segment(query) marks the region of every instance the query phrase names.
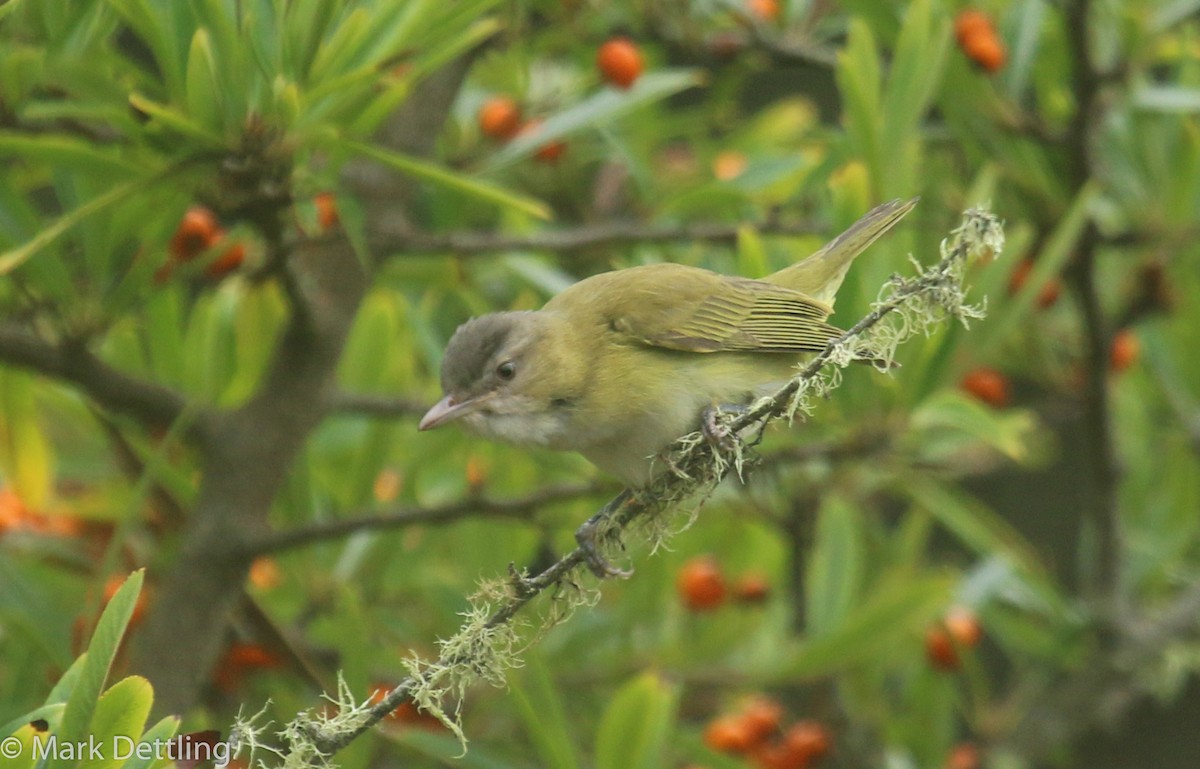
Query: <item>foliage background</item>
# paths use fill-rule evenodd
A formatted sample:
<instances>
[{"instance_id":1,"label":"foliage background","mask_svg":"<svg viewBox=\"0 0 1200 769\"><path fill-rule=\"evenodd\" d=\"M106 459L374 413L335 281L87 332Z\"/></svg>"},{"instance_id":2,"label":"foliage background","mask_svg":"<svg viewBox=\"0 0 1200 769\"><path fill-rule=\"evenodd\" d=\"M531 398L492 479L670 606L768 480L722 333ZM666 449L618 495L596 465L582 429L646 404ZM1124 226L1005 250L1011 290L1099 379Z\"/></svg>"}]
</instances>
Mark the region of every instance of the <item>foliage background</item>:
<instances>
[{"instance_id":1,"label":"foliage background","mask_svg":"<svg viewBox=\"0 0 1200 769\"><path fill-rule=\"evenodd\" d=\"M493 309L535 308L563 286L594 272L663 259L757 277L796 260L883 199L921 195L919 209L854 267L833 320L850 326L911 253L928 262L963 208L987 201L1007 222L1009 250L970 276L991 317L908 344L893 376L857 369L809 421L770 434L749 487L728 483L668 553L634 552L635 578L603 585L599 601L538 641L504 689L474 688L461 704L469 753L447 734L391 724L338 754L341 765L607 766L745 765L703 746L703 725L750 692L770 692L796 717L820 718L836 735L831 765L939 766L956 742L977 742L990 766L1157 765L1194 753L1195 737L1169 738L1170 724L1196 703L1200 370L1192 352L1200 315L1195 230L1200 201L1200 28L1196 2L985 2L1009 51L1006 66L989 75L955 45L952 2L784 2L775 21L734 3L350 1L16 2L0 5L0 271L0 479L0 723L39 706L85 644L111 578L147 567L144 616L137 615L116 665L153 683L156 714L181 713L185 728L226 728L239 705L265 702L279 720L313 706L340 669L356 693L398 680L408 654L434 655L477 583L568 548L574 528L616 490L578 458L491 446L449 430L417 435L414 420L436 397L439 353L458 322ZM766 604L689 613L676 596L675 572L695 554L712 553L731 576L759 569L772 587ZM249 256L232 276L207 277L210 252L160 278L180 216L194 203L208 205ZM923 654L924 632L953 605L978 614L987 637L956 672L934 670ZM647 57L646 73L629 92L605 86L593 66L596 47L614 31L631 35ZM511 94L543 129L502 145L481 136L475 114L493 94ZM996 409L961 391L963 375L986 365L1012 381L1012 403ZM1112 338L1130 328L1141 350L1132 367L1112 370ZM322 228L313 199L333 192L342 224ZM568 144L555 164L532 156L545 140ZM1135 718L1150 697L1165 709L1152 728ZM1035 265L1021 288L1008 280L1020 260ZM1047 284L1063 286L1057 302L1038 301Z\"/></svg>"}]
</instances>

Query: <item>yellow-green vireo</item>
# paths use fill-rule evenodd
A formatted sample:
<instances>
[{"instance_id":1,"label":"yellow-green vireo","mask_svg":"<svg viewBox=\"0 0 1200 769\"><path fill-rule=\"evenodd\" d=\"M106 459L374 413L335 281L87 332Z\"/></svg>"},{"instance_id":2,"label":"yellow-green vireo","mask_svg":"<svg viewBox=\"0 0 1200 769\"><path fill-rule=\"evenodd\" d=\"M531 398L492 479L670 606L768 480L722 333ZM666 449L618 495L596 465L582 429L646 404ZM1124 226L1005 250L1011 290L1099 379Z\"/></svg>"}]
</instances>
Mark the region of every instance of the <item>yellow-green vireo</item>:
<instances>
[{"instance_id":1,"label":"yellow-green vireo","mask_svg":"<svg viewBox=\"0 0 1200 769\"><path fill-rule=\"evenodd\" d=\"M843 331L826 323L837 291L853 259L907 214L918 201L914 199L880 204L812 256L757 281L678 264L637 266L596 275L572 285L538 310L493 313L467 321L452 335L442 363L441 382L445 397L429 409L419 424L423 431L454 421L483 436L517 445L576 451L632 488L644 487L651 478L652 459L683 435L699 427L708 409L729 404L746 404L790 379L802 355L820 351Z\"/></svg>"}]
</instances>

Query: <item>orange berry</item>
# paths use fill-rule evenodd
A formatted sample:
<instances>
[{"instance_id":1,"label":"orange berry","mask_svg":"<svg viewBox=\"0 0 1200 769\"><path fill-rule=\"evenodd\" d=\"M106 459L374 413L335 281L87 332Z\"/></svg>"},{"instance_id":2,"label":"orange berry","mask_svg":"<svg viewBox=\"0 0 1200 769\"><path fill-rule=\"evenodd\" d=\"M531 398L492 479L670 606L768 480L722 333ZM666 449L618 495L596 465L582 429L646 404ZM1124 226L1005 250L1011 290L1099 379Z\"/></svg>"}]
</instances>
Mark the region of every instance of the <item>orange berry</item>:
<instances>
[{"instance_id":1,"label":"orange berry","mask_svg":"<svg viewBox=\"0 0 1200 769\"><path fill-rule=\"evenodd\" d=\"M1011 396L1009 380L1001 373L993 369L985 367L979 367L967 373L961 381L962 389L987 404L997 408L1002 408L1009 403Z\"/></svg>"},{"instance_id":2,"label":"orange berry","mask_svg":"<svg viewBox=\"0 0 1200 769\"><path fill-rule=\"evenodd\" d=\"M1014 268L1009 280L1008 289L1011 296L1020 292L1026 284L1034 266L1032 260L1022 259ZM1062 288L1061 281L1056 277L1052 277L1044 283L1038 293L1036 304L1041 309L1045 309L1056 303L1060 296Z\"/></svg>"},{"instance_id":3,"label":"orange berry","mask_svg":"<svg viewBox=\"0 0 1200 769\"><path fill-rule=\"evenodd\" d=\"M730 181L741 175L748 166L748 160L745 154L732 150L726 150L717 154L713 161L713 173L715 178L721 181Z\"/></svg>"},{"instance_id":4,"label":"orange berry","mask_svg":"<svg viewBox=\"0 0 1200 769\"><path fill-rule=\"evenodd\" d=\"M989 34L994 33L994 28L990 17L982 11L975 9L966 9L958 13L954 21L954 31L956 39L960 46L964 46L966 40L981 34Z\"/></svg>"},{"instance_id":5,"label":"orange berry","mask_svg":"<svg viewBox=\"0 0 1200 769\"><path fill-rule=\"evenodd\" d=\"M766 577L761 572L747 572L739 577L735 583L732 590L735 601L746 604L760 604L766 601L770 592L770 586Z\"/></svg>"},{"instance_id":6,"label":"orange berry","mask_svg":"<svg viewBox=\"0 0 1200 769\"><path fill-rule=\"evenodd\" d=\"M751 735L754 742L761 742L777 732L784 714L783 707L775 700L761 695L749 701L742 710L740 716L745 727Z\"/></svg>"},{"instance_id":7,"label":"orange berry","mask_svg":"<svg viewBox=\"0 0 1200 769\"><path fill-rule=\"evenodd\" d=\"M478 490L487 482L488 476L488 464L478 456L470 455L467 460L465 470L466 481L468 486L471 490Z\"/></svg>"},{"instance_id":8,"label":"orange berry","mask_svg":"<svg viewBox=\"0 0 1200 769\"><path fill-rule=\"evenodd\" d=\"M237 689L247 674L256 670L279 668L285 664L283 658L260 644L241 642L234 642L228 646L213 673L213 683L223 691L231 692Z\"/></svg>"},{"instance_id":9,"label":"orange berry","mask_svg":"<svg viewBox=\"0 0 1200 769\"><path fill-rule=\"evenodd\" d=\"M778 0L748 0L748 7L752 15L761 21L770 22L774 22L778 20L781 12L781 8Z\"/></svg>"},{"instance_id":10,"label":"orange berry","mask_svg":"<svg viewBox=\"0 0 1200 769\"><path fill-rule=\"evenodd\" d=\"M519 107L513 99L505 96L498 96L487 99L481 107L478 114L478 123L483 134L493 139L504 141L510 140L517 134L521 127L521 112Z\"/></svg>"},{"instance_id":11,"label":"orange berry","mask_svg":"<svg viewBox=\"0 0 1200 769\"><path fill-rule=\"evenodd\" d=\"M925 639L925 651L928 662L936 669L950 671L959 669L960 663L958 654L953 641L948 631L941 624L932 626L927 632Z\"/></svg>"},{"instance_id":12,"label":"orange berry","mask_svg":"<svg viewBox=\"0 0 1200 769\"><path fill-rule=\"evenodd\" d=\"M960 646L966 648L971 648L977 645L982 638L983 632L977 617L971 610L959 607L951 610L943 620L944 625L953 640Z\"/></svg>"},{"instance_id":13,"label":"orange berry","mask_svg":"<svg viewBox=\"0 0 1200 769\"><path fill-rule=\"evenodd\" d=\"M811 761L820 759L829 752L832 740L829 730L819 721L808 719L797 721L786 731L784 738L784 743L793 757L802 766Z\"/></svg>"},{"instance_id":14,"label":"orange berry","mask_svg":"<svg viewBox=\"0 0 1200 769\"><path fill-rule=\"evenodd\" d=\"M973 742L961 742L952 748L945 761L945 769L978 769L981 758L979 749Z\"/></svg>"},{"instance_id":15,"label":"orange berry","mask_svg":"<svg viewBox=\"0 0 1200 769\"><path fill-rule=\"evenodd\" d=\"M337 226L339 222L339 214L335 198L331 192L322 192L315 196L313 200L316 210L318 223L322 230L328 230Z\"/></svg>"},{"instance_id":16,"label":"orange berry","mask_svg":"<svg viewBox=\"0 0 1200 769\"><path fill-rule=\"evenodd\" d=\"M211 210L203 206L192 206L185 212L169 244L169 251L174 258L180 261L186 261L195 257L219 239L219 228L217 219Z\"/></svg>"},{"instance_id":17,"label":"orange berry","mask_svg":"<svg viewBox=\"0 0 1200 769\"><path fill-rule=\"evenodd\" d=\"M1117 332L1112 339L1110 350L1110 370L1115 373L1123 372L1136 362L1140 353L1140 343L1137 337L1130 329L1126 328Z\"/></svg>"},{"instance_id":18,"label":"orange berry","mask_svg":"<svg viewBox=\"0 0 1200 769\"><path fill-rule=\"evenodd\" d=\"M205 272L206 277L215 280L222 278L240 267L245 258L246 250L245 245L240 242L233 242L225 251L206 267Z\"/></svg>"},{"instance_id":19,"label":"orange berry","mask_svg":"<svg viewBox=\"0 0 1200 769\"><path fill-rule=\"evenodd\" d=\"M1007 52L1000 38L993 31L976 33L961 42L962 49L967 56L984 71L994 73L1003 67L1006 62Z\"/></svg>"},{"instance_id":20,"label":"orange berry","mask_svg":"<svg viewBox=\"0 0 1200 769\"><path fill-rule=\"evenodd\" d=\"M259 590L269 590L278 586L281 581L281 574L277 563L273 558L264 556L255 559L251 565L248 576L250 583Z\"/></svg>"},{"instance_id":21,"label":"orange berry","mask_svg":"<svg viewBox=\"0 0 1200 769\"><path fill-rule=\"evenodd\" d=\"M685 563L678 572L676 584L679 596L684 605L690 610L698 612L711 610L719 607L725 602L727 592L724 575L715 560L709 556L700 556Z\"/></svg>"},{"instance_id":22,"label":"orange berry","mask_svg":"<svg viewBox=\"0 0 1200 769\"><path fill-rule=\"evenodd\" d=\"M704 742L711 749L718 752L731 753L744 753L750 750L754 745L753 735L742 718L737 716L722 716L711 721L704 730Z\"/></svg>"},{"instance_id":23,"label":"orange berry","mask_svg":"<svg viewBox=\"0 0 1200 769\"><path fill-rule=\"evenodd\" d=\"M775 741L763 743L754 747L749 756L752 765L758 769L805 769L807 762L797 760L792 752L784 742Z\"/></svg>"},{"instance_id":24,"label":"orange berry","mask_svg":"<svg viewBox=\"0 0 1200 769\"><path fill-rule=\"evenodd\" d=\"M641 74L644 68L643 58L638 46L626 37L614 37L600 46L597 52L596 65L607 82L615 86L625 89L630 88Z\"/></svg>"},{"instance_id":25,"label":"orange berry","mask_svg":"<svg viewBox=\"0 0 1200 769\"><path fill-rule=\"evenodd\" d=\"M536 160L547 163L555 163L566 150L566 143L560 140L556 140L544 144L534 152L534 156ZM534 119L527 122L519 131L519 135L536 134L540 129L543 122L539 119Z\"/></svg>"},{"instance_id":26,"label":"orange berry","mask_svg":"<svg viewBox=\"0 0 1200 769\"><path fill-rule=\"evenodd\" d=\"M373 496L377 502L388 503L395 501L398 497L403 486L403 478L398 472L392 469L385 468L377 475L373 485Z\"/></svg>"}]
</instances>

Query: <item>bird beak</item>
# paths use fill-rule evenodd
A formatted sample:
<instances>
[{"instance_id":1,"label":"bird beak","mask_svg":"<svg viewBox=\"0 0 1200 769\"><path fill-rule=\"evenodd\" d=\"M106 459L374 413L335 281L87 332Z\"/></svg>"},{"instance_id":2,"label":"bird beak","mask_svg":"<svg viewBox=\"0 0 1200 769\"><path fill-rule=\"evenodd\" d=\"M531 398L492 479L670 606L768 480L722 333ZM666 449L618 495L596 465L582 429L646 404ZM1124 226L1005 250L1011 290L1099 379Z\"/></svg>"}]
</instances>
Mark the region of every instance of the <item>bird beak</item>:
<instances>
[{"instance_id":1,"label":"bird beak","mask_svg":"<svg viewBox=\"0 0 1200 769\"><path fill-rule=\"evenodd\" d=\"M428 410L419 423L419 430L424 431L432 429L472 412L480 405L482 399L478 397L459 402L453 395L447 395Z\"/></svg>"}]
</instances>

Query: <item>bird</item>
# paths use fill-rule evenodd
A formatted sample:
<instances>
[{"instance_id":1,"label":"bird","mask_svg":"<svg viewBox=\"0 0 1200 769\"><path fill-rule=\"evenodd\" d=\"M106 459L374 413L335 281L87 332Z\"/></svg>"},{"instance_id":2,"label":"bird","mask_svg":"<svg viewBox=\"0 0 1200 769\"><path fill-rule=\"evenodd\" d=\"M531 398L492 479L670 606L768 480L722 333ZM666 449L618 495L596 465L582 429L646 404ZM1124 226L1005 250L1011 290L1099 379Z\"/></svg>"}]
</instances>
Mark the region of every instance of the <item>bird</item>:
<instances>
[{"instance_id":1,"label":"bird","mask_svg":"<svg viewBox=\"0 0 1200 769\"><path fill-rule=\"evenodd\" d=\"M714 409L744 406L781 385L796 373L796 365L844 333L827 322L838 290L853 260L916 206L917 198L880 204L811 256L760 279L726 275L693 266L665 263L624 268L591 276L564 289L538 310L494 312L461 324L448 342L441 365L442 397L419 422L421 432L455 422L481 437L515 445L577 452L631 489L646 488L665 463L654 463L678 438L710 424Z\"/></svg>"}]
</instances>

